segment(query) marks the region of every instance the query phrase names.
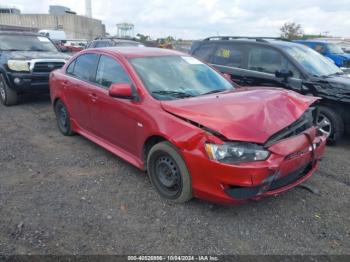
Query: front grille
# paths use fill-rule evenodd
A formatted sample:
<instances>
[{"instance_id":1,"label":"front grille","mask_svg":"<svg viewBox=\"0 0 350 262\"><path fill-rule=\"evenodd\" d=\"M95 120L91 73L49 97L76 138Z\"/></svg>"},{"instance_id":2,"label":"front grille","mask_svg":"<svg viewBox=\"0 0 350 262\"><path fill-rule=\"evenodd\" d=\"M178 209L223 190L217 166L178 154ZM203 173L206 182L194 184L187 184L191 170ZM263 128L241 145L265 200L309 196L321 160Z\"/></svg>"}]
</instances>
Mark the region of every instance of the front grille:
<instances>
[{"instance_id":1,"label":"front grille","mask_svg":"<svg viewBox=\"0 0 350 262\"><path fill-rule=\"evenodd\" d=\"M312 169L312 164L310 164L305 167L303 167L287 175L280 179L273 181L270 188L269 187L269 191L272 191L286 186L296 182L297 181L301 179L309 173Z\"/></svg>"},{"instance_id":2,"label":"front grille","mask_svg":"<svg viewBox=\"0 0 350 262\"><path fill-rule=\"evenodd\" d=\"M32 71L35 72L50 72L56 69L58 69L62 67L65 63L63 62L36 62L34 66Z\"/></svg>"},{"instance_id":3,"label":"front grille","mask_svg":"<svg viewBox=\"0 0 350 262\"><path fill-rule=\"evenodd\" d=\"M295 122L289 126L270 137L264 146L268 147L277 142L284 139L299 135L308 129L316 125L317 113L318 113L316 108L315 107L311 107Z\"/></svg>"},{"instance_id":4,"label":"front grille","mask_svg":"<svg viewBox=\"0 0 350 262\"><path fill-rule=\"evenodd\" d=\"M233 198L240 200L244 200L252 198L264 193L282 188L294 183L300 180L304 177L307 176L312 169L312 164L308 164L307 166L304 166L293 172L292 172L285 176L272 182L271 185L265 188L266 184L264 184L254 187L229 186L230 187L224 191Z\"/></svg>"}]
</instances>

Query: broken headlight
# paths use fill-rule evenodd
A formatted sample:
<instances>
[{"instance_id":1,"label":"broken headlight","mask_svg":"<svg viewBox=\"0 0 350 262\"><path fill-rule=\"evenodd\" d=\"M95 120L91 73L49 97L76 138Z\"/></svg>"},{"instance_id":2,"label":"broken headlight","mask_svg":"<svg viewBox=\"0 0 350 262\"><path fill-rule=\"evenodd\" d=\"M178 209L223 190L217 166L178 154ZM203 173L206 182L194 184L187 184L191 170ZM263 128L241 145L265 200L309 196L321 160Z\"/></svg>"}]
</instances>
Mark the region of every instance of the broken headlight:
<instances>
[{"instance_id":1,"label":"broken headlight","mask_svg":"<svg viewBox=\"0 0 350 262\"><path fill-rule=\"evenodd\" d=\"M206 151L210 159L225 163L231 163L236 164L234 163L250 162L261 161L265 160L270 156L270 152L265 149L261 146L255 144L247 143L232 142L228 142L221 145L208 143L205 146Z\"/></svg>"}]
</instances>

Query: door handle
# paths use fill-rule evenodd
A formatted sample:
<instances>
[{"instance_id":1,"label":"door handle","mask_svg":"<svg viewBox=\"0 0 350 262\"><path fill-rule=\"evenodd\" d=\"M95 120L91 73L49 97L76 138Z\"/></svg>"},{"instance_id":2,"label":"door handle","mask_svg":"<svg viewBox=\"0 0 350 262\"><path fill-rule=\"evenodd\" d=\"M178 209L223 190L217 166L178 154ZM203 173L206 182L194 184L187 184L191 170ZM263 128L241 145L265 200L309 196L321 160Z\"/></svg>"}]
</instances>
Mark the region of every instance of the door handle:
<instances>
[{"instance_id":1,"label":"door handle","mask_svg":"<svg viewBox=\"0 0 350 262\"><path fill-rule=\"evenodd\" d=\"M90 93L89 96L92 102L96 102L98 99L97 95L94 93Z\"/></svg>"},{"instance_id":2,"label":"door handle","mask_svg":"<svg viewBox=\"0 0 350 262\"><path fill-rule=\"evenodd\" d=\"M68 81L63 81L62 84L63 88L66 89L68 85Z\"/></svg>"}]
</instances>

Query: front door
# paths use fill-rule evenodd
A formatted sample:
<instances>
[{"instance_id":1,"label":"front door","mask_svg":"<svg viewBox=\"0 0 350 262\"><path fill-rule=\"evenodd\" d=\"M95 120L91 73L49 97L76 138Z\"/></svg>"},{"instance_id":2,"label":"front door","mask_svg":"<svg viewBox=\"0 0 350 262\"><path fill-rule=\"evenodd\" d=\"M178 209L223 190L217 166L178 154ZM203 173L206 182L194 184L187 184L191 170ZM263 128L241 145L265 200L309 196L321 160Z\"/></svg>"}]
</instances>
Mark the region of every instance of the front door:
<instances>
[{"instance_id":1,"label":"front door","mask_svg":"<svg viewBox=\"0 0 350 262\"><path fill-rule=\"evenodd\" d=\"M91 120L94 134L114 145L119 147L135 155L136 154L137 136L136 132L138 125L138 120L141 113L138 105L135 101L128 99L121 99L110 97L108 93L108 90L112 83L127 83L132 84L130 77L118 61L111 57L103 55L101 55L97 69L96 78L96 84L90 95L92 96L90 109L91 113Z\"/></svg>"},{"instance_id":2,"label":"front door","mask_svg":"<svg viewBox=\"0 0 350 262\"><path fill-rule=\"evenodd\" d=\"M301 91L302 82L301 79L301 75L298 69L279 51L275 49L270 47L260 46L256 45L249 49L247 55L247 60L246 71L244 74L244 78L245 80L244 85L257 86L265 86L280 87L297 91ZM293 76L287 79L281 78L276 77L276 71L283 72L291 72Z\"/></svg>"}]
</instances>

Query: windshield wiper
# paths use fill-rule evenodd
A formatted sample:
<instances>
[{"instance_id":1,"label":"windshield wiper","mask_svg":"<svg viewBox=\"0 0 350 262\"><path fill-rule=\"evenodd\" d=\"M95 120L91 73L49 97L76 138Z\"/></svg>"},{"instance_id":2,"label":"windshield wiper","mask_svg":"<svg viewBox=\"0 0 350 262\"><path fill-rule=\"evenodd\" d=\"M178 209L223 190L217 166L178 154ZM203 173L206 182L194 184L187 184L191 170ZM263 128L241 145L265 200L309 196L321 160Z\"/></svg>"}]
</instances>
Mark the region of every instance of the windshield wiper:
<instances>
[{"instance_id":1,"label":"windshield wiper","mask_svg":"<svg viewBox=\"0 0 350 262\"><path fill-rule=\"evenodd\" d=\"M155 91L152 91L152 94L163 95L173 96L183 98L189 97L193 97L194 95L184 92L178 91L159 90Z\"/></svg>"},{"instance_id":2,"label":"windshield wiper","mask_svg":"<svg viewBox=\"0 0 350 262\"><path fill-rule=\"evenodd\" d=\"M217 90L212 90L208 92L207 92L200 95L205 95L217 93L222 92L227 90L224 89L215 89Z\"/></svg>"}]
</instances>

